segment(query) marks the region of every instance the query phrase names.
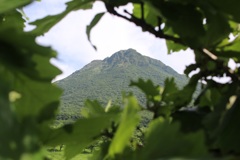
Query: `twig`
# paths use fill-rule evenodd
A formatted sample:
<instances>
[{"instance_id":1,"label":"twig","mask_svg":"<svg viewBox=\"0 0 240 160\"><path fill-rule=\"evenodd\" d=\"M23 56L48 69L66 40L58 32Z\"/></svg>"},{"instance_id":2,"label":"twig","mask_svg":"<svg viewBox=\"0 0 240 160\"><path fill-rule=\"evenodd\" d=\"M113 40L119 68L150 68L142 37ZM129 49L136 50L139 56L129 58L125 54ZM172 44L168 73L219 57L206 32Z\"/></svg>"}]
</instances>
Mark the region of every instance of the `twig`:
<instances>
[{"instance_id":1,"label":"twig","mask_svg":"<svg viewBox=\"0 0 240 160\"><path fill-rule=\"evenodd\" d=\"M219 58L211 52L205 48L203 50L203 53L207 54L212 60L217 60Z\"/></svg>"}]
</instances>

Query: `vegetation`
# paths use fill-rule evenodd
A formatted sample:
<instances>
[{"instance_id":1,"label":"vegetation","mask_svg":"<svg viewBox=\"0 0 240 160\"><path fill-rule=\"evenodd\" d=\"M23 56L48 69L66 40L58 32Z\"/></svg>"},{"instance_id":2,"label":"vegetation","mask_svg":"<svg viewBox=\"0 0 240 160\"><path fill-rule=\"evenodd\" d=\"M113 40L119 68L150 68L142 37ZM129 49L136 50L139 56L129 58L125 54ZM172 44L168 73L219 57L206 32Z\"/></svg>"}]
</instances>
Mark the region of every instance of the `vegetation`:
<instances>
[{"instance_id":1,"label":"vegetation","mask_svg":"<svg viewBox=\"0 0 240 160\"><path fill-rule=\"evenodd\" d=\"M52 127L53 120L58 106L61 92L51 81L60 71L50 64L49 60L56 55L51 48L40 46L34 42L36 37L46 32L68 14L72 11L83 9L90 9L95 0L73 0L67 3L66 10L57 15L44 18L33 23L37 29L27 33L23 31L24 23L21 13L21 7L30 4L32 0L2 0L0 4L0 88L0 159L47 159L47 148L64 144L64 155L66 159L70 159L78 155L86 148L100 141L98 150L93 151L90 159L129 159L133 160L160 159L240 159L240 130L239 126L240 108L240 67L239 63L240 47L239 31L240 13L239 7L240 1L236 0L207 0L203 1L197 0L193 1L189 0L101 0L106 6L107 12L133 23L159 38L165 38L169 52L173 52L188 48L193 49L196 59L196 63L187 67L184 74L188 75L198 69L190 78L189 82L182 89L178 89L173 79L166 79L164 89L154 85L151 81L138 80L130 84L140 88L146 96L147 101L145 107L141 107L134 95L123 95L124 104L122 108L116 105L109 104L105 107L94 101L88 101L86 107L82 112L83 118L74 123L57 128ZM153 118L145 129L138 128L141 118L138 114L140 110L146 110L152 112ZM200 94L194 101L195 109L185 109L192 100L192 96L200 80L206 84ZM117 7L126 5L128 3L132 3L134 7L132 14L127 12L123 15L117 12ZM99 21L105 13L98 13L87 29L87 34L90 38L90 31ZM229 81L225 83L219 83L215 78L228 77ZM229 68L228 63L230 59L236 63L235 68ZM136 136L136 131L142 132L142 135ZM139 139L134 137L142 138L139 144Z\"/></svg>"},{"instance_id":2,"label":"vegetation","mask_svg":"<svg viewBox=\"0 0 240 160\"><path fill-rule=\"evenodd\" d=\"M135 87L129 87L130 82L138 80L140 78L146 80L151 79L155 85L163 86L166 78L174 77L178 85L182 87L187 83L188 79L184 75L180 75L171 68L165 65L160 61L141 55L132 49L125 50L121 51L114 54L110 57L103 60L96 60L87 65L80 70L77 71L68 77L56 82L57 85L64 90L63 94L61 98L60 115L57 117L68 118L76 118L72 115L79 115L81 106L82 108L86 99L95 100L95 99L103 105L107 105L107 104L110 99L113 104L122 105L122 91L127 92L133 92L138 99L141 105L144 106L146 102L146 99L141 91Z\"/></svg>"}]
</instances>

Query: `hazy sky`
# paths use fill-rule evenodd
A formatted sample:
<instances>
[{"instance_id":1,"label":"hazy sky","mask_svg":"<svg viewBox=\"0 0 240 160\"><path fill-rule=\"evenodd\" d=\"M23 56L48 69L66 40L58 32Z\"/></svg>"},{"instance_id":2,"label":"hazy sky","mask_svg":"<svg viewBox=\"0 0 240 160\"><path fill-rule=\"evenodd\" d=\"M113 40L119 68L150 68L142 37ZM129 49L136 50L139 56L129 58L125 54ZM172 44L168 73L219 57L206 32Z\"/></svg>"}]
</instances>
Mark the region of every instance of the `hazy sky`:
<instances>
[{"instance_id":1,"label":"hazy sky","mask_svg":"<svg viewBox=\"0 0 240 160\"><path fill-rule=\"evenodd\" d=\"M64 78L93 60L98 59L103 59L110 56L117 51L132 48L142 54L159 60L176 70L177 72L182 73L186 65L194 62L194 57L191 51L179 52L168 55L164 40L158 39L148 33L143 33L140 28L124 20L106 13L96 27L92 30L91 35L92 43L97 46L98 50L96 52L86 38L86 27L91 21L95 14L106 10L101 2L94 3L94 8L90 10L72 12L59 23L55 26L47 33L37 39L37 42L43 45L50 46L58 52L58 58L52 62L59 67L64 73L57 78L59 79ZM66 0L43 0L40 2L36 2L24 8L25 12L30 19L30 22L48 15L54 15L64 10ZM27 26L26 30L32 29L32 26ZM131 10L131 4L126 7Z\"/></svg>"}]
</instances>

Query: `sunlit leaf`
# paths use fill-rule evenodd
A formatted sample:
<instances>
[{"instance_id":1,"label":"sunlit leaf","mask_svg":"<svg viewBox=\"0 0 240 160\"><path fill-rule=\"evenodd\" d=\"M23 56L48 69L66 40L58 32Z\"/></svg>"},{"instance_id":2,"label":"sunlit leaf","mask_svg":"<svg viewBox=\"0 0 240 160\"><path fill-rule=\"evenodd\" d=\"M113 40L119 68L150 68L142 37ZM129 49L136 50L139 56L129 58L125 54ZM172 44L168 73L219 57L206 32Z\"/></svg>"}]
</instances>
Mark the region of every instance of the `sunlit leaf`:
<instances>
[{"instance_id":1,"label":"sunlit leaf","mask_svg":"<svg viewBox=\"0 0 240 160\"><path fill-rule=\"evenodd\" d=\"M85 107L81 109L81 115L85 117L85 118L96 117L105 113L105 111L103 107L96 101L92 101L88 100L85 103Z\"/></svg>"},{"instance_id":2,"label":"sunlit leaf","mask_svg":"<svg viewBox=\"0 0 240 160\"><path fill-rule=\"evenodd\" d=\"M168 50L168 54L175 52L181 51L182 50L186 50L187 48L188 47L172 42L173 41L168 41L167 39L166 43Z\"/></svg>"},{"instance_id":3,"label":"sunlit leaf","mask_svg":"<svg viewBox=\"0 0 240 160\"><path fill-rule=\"evenodd\" d=\"M134 16L140 19L144 18L143 19L146 23L151 25L154 26L154 27L159 25L157 14L158 13L153 12L155 11L149 6L150 5L144 4L143 9L145 11L140 10L143 8L141 8L141 4L139 3L140 4L136 3L138 4L134 4L133 13ZM141 17L142 16L142 12L144 12L144 17Z\"/></svg>"},{"instance_id":4,"label":"sunlit leaf","mask_svg":"<svg viewBox=\"0 0 240 160\"><path fill-rule=\"evenodd\" d=\"M128 144L131 136L132 136L134 131L136 127L139 122L140 118L138 114L138 112L140 109L140 108L136 99L134 96L129 96L124 99L125 103L125 104L121 119L120 124L109 148L109 157L113 157L116 155L121 154Z\"/></svg>"},{"instance_id":5,"label":"sunlit leaf","mask_svg":"<svg viewBox=\"0 0 240 160\"><path fill-rule=\"evenodd\" d=\"M100 138L101 132L105 129L111 126L111 119L115 117L112 115L108 115L104 116L103 114L103 116L95 118L81 119L76 122L77 123L67 125L62 128L56 130L50 131L52 132L47 134L49 135L45 135L45 142L47 145L54 146L62 144L66 145L65 155L67 159L70 159L80 153L83 149L89 145L98 138Z\"/></svg>"}]
</instances>

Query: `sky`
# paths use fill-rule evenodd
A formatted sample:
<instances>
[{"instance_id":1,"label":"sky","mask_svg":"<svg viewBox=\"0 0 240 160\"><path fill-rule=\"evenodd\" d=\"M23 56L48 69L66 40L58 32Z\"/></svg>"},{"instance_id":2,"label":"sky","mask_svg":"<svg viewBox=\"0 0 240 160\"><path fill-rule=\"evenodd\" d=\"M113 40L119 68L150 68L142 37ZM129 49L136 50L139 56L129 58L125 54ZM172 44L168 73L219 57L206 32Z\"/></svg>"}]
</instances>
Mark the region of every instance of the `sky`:
<instances>
[{"instance_id":1,"label":"sky","mask_svg":"<svg viewBox=\"0 0 240 160\"><path fill-rule=\"evenodd\" d=\"M92 61L97 59L101 60L107 57L109 57L117 51L132 48L142 54L161 61L178 72L182 74L186 66L194 62L194 56L191 50L177 52L170 55L167 54L167 49L164 40L155 38L154 36L148 33L144 32L138 27L133 24L115 16L106 13L103 17L91 32L91 39L93 44L97 47L97 51L92 47L87 38L86 31L86 27L92 20L95 14L105 11L104 5L100 2L96 2L92 10L76 11L72 12L68 15L48 32L44 35L37 38L37 42L42 45L51 47L58 52L57 59L50 61L64 72L55 79L57 80L61 79L71 74L75 71L80 69L84 66ZM65 4L66 0L43 0L40 2L35 2L24 8L24 11L28 17L30 22L44 17L48 15L53 15L61 12L66 8ZM35 27L26 24L25 30L28 31ZM126 8L131 11L131 5L127 5Z\"/></svg>"}]
</instances>

